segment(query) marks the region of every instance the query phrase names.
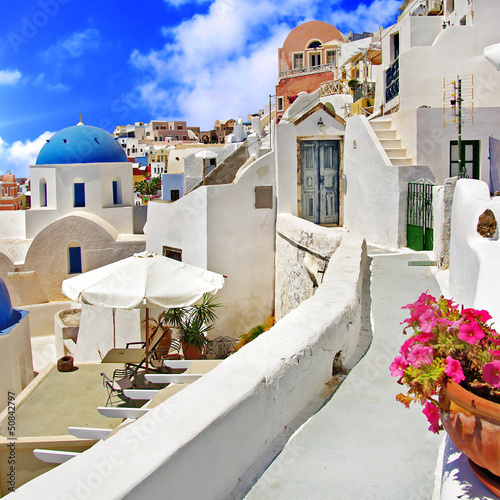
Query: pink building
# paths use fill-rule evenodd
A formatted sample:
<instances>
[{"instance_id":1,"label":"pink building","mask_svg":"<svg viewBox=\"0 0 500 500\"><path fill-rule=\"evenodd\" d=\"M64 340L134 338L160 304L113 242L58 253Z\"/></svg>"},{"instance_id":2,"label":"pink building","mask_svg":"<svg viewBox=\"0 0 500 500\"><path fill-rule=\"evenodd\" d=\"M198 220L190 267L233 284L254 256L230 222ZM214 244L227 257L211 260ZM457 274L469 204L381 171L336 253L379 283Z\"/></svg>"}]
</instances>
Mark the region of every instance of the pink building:
<instances>
[{"instance_id":1,"label":"pink building","mask_svg":"<svg viewBox=\"0 0 500 500\"><path fill-rule=\"evenodd\" d=\"M19 193L19 187L15 179L15 176L9 171L8 173L3 175L2 182L1 194L0 203L0 210L21 210L21 205Z\"/></svg>"}]
</instances>

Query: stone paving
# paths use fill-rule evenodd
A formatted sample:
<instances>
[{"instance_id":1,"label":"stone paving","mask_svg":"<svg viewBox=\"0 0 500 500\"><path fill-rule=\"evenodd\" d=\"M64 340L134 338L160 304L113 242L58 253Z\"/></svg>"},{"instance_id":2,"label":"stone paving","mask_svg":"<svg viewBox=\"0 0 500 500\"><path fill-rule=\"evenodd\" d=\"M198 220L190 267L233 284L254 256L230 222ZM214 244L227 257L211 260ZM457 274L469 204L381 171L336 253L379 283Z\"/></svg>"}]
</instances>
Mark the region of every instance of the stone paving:
<instances>
[{"instance_id":1,"label":"stone paving","mask_svg":"<svg viewBox=\"0 0 500 500\"><path fill-rule=\"evenodd\" d=\"M315 499L380 499L387 500L432 499L438 453L442 437L429 433L427 422L419 407L405 408L395 400L395 395L402 389L390 375L389 366L404 340L400 323L407 317L401 306L415 301L424 290L439 297L441 290L433 271L436 267L424 266L408 266L409 261L433 260L427 253L416 253L409 250L385 252L381 249L369 248L371 263L371 284L370 288L372 341L367 353L352 370L332 398L293 435L278 456L265 471L246 496L246 500Z\"/></svg>"}]
</instances>

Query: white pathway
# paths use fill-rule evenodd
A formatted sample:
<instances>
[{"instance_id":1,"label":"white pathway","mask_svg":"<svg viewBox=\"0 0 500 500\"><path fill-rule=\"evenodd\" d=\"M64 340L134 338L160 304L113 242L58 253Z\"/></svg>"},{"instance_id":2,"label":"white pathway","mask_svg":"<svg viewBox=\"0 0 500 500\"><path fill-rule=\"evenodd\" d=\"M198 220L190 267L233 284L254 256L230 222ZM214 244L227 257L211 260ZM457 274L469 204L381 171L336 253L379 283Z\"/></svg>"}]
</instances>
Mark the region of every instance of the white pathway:
<instances>
[{"instance_id":1,"label":"white pathway","mask_svg":"<svg viewBox=\"0 0 500 500\"><path fill-rule=\"evenodd\" d=\"M401 310L401 306L416 300L421 293L427 290L438 297L441 291L430 266L409 266L408 261L430 260L425 253L390 253L385 255L376 249L370 249L369 254L373 257L371 281L371 322L373 339L367 353L349 374L334 396L292 436L281 453L267 469L246 496L246 500L295 500L335 499L350 500L366 499L401 500L432 499L438 451L442 437L429 433L427 421L419 406L407 410L394 399L401 388L390 375L389 366L405 338L400 324L407 316L407 310Z\"/></svg>"}]
</instances>

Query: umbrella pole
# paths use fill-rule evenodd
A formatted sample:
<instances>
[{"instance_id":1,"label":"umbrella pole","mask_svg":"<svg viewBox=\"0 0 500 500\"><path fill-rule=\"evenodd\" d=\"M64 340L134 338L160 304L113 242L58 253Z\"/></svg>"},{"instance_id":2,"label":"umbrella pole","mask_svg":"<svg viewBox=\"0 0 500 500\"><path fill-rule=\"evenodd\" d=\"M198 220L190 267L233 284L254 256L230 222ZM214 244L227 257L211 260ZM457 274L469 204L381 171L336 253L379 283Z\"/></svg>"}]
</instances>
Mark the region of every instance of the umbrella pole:
<instances>
[{"instance_id":1,"label":"umbrella pole","mask_svg":"<svg viewBox=\"0 0 500 500\"><path fill-rule=\"evenodd\" d=\"M146 358L146 374L148 373L148 369L149 351L149 309L150 308L146 307L146 340L145 344Z\"/></svg>"}]
</instances>

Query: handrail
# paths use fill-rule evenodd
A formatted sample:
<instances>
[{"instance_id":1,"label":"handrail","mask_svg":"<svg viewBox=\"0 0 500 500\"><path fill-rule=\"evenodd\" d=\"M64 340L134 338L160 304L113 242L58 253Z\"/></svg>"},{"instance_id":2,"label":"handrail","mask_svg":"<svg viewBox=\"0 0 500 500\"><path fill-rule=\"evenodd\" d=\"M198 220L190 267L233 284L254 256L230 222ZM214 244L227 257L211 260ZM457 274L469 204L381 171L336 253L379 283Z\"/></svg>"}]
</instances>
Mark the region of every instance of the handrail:
<instances>
[{"instance_id":1,"label":"handrail","mask_svg":"<svg viewBox=\"0 0 500 500\"><path fill-rule=\"evenodd\" d=\"M283 71L279 73L279 78L285 78L306 73L314 73L318 72L329 71L329 70L334 71L337 67L333 64L325 64L323 65L313 66L297 68L292 70L287 71Z\"/></svg>"}]
</instances>

